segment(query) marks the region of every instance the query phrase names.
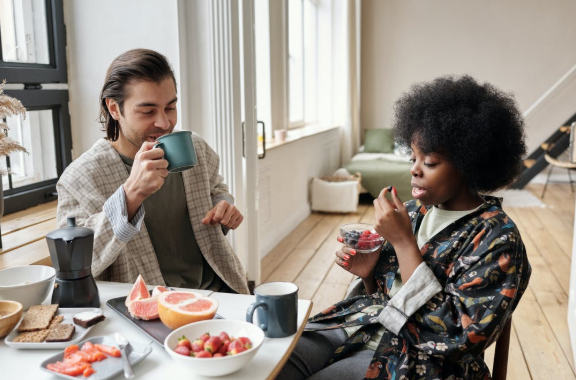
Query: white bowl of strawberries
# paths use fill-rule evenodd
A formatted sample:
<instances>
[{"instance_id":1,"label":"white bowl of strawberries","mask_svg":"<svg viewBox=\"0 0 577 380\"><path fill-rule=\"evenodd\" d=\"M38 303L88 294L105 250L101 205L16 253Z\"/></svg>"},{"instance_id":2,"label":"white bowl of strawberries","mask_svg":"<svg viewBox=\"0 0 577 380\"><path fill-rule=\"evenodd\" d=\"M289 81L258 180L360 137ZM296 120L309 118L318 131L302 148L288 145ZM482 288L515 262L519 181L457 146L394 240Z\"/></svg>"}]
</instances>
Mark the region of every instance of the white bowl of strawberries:
<instances>
[{"instance_id":1,"label":"white bowl of strawberries","mask_svg":"<svg viewBox=\"0 0 577 380\"><path fill-rule=\"evenodd\" d=\"M180 327L167 336L164 346L170 357L182 365L194 370L195 374L207 376L223 376L239 370L253 358L264 341L264 332L254 324L237 320L213 319L194 323Z\"/></svg>"}]
</instances>

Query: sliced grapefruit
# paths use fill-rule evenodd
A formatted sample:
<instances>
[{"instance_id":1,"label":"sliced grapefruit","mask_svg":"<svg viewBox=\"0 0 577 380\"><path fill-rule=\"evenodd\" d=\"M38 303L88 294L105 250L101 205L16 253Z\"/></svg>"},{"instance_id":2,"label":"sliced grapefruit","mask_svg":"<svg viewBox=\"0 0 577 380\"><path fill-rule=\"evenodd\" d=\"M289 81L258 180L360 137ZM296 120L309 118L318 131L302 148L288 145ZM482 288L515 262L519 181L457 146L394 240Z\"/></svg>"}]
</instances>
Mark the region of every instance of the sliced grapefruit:
<instances>
[{"instance_id":1,"label":"sliced grapefruit","mask_svg":"<svg viewBox=\"0 0 577 380\"><path fill-rule=\"evenodd\" d=\"M129 308L131 302L142 299L150 298L150 294L144 281L140 273L130 292L125 301L125 305Z\"/></svg>"},{"instance_id":2,"label":"sliced grapefruit","mask_svg":"<svg viewBox=\"0 0 577 380\"><path fill-rule=\"evenodd\" d=\"M148 298L136 300L131 302L128 307L128 310L132 317L136 319L148 320L157 319L159 318L158 307L158 296L154 296Z\"/></svg>"},{"instance_id":3,"label":"sliced grapefruit","mask_svg":"<svg viewBox=\"0 0 577 380\"><path fill-rule=\"evenodd\" d=\"M176 305L182 303L191 299L202 298L203 296L202 294L190 291L168 291L162 298L164 303L171 305Z\"/></svg>"},{"instance_id":4,"label":"sliced grapefruit","mask_svg":"<svg viewBox=\"0 0 577 380\"><path fill-rule=\"evenodd\" d=\"M169 290L169 289L163 286L155 286L152 291L151 296L153 296L153 297L162 293Z\"/></svg>"},{"instance_id":5,"label":"sliced grapefruit","mask_svg":"<svg viewBox=\"0 0 577 380\"><path fill-rule=\"evenodd\" d=\"M161 321L168 327L173 330L187 324L203 320L212 319L216 313L218 306L218 301L212 298L204 296L198 293L193 292L173 291L168 291L159 295L158 300L158 311Z\"/></svg>"}]
</instances>

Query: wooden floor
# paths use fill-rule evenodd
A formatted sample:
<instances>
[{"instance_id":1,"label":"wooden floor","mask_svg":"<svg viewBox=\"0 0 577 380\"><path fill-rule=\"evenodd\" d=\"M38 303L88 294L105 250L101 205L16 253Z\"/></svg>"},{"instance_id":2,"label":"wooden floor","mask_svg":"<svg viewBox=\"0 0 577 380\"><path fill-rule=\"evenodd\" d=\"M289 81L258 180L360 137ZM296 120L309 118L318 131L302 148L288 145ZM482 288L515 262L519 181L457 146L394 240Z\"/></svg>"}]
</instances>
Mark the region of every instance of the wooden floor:
<instances>
[{"instance_id":1,"label":"wooden floor","mask_svg":"<svg viewBox=\"0 0 577 380\"><path fill-rule=\"evenodd\" d=\"M568 184L549 185L543 201L547 207L505 208L507 212L520 229L533 270L529 287L514 313L510 346L508 380L575 379L575 368L567 322L567 315L574 222L575 196ZM313 213L294 230L262 260L262 281L290 281L299 285L299 298L312 299L314 303L312 315L342 298L353 276L334 264L334 252L341 247L336 240L341 224L349 222L374 222L374 212L371 202L360 205L357 213L340 215ZM533 184L526 188L539 198L543 185ZM491 369L494 351L492 346L485 355Z\"/></svg>"}]
</instances>

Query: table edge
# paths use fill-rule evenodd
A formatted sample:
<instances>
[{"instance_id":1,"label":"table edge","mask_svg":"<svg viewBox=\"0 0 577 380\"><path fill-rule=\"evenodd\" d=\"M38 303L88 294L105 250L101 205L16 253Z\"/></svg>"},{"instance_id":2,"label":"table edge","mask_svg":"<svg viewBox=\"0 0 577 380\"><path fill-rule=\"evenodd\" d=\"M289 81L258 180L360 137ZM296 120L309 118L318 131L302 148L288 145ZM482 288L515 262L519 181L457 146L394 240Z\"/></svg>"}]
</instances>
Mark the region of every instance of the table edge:
<instances>
[{"instance_id":1,"label":"table edge","mask_svg":"<svg viewBox=\"0 0 577 380\"><path fill-rule=\"evenodd\" d=\"M280 372L288 360L289 356L291 355L303 332L306 324L312 310L313 302L311 299L308 309L306 313L305 321L304 322L296 333L296 337L292 342L285 354L282 358L277 364L266 379L267 380L274 380Z\"/></svg>"}]
</instances>

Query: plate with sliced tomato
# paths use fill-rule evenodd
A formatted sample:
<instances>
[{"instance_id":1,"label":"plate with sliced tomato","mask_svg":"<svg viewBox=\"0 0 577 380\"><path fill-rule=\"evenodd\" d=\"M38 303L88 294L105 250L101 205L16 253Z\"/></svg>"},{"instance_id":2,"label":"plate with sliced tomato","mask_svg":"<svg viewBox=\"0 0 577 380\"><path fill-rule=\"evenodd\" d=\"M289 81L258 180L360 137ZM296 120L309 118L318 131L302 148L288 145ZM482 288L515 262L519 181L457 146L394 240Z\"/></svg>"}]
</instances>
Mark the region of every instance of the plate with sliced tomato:
<instances>
[{"instance_id":1,"label":"plate with sliced tomato","mask_svg":"<svg viewBox=\"0 0 577 380\"><path fill-rule=\"evenodd\" d=\"M80 379L100 380L109 379L123 372L124 362L120 351L113 337L107 336L99 336L87 339L77 344L70 345L61 352L48 358L41 363L41 369L55 376L68 379ZM134 366L146 358L152 350L151 344L144 344L131 341L125 350L129 362Z\"/></svg>"}]
</instances>

